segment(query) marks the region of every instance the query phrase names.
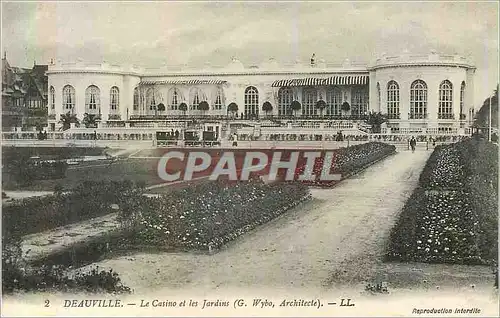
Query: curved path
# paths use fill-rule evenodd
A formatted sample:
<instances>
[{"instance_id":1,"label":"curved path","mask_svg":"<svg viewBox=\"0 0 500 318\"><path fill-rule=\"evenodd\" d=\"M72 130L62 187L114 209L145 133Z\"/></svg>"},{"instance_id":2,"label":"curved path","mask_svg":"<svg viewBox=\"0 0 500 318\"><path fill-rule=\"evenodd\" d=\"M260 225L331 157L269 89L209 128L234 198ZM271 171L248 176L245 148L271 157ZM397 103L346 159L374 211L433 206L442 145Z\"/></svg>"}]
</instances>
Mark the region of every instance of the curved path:
<instances>
[{"instance_id":1,"label":"curved path","mask_svg":"<svg viewBox=\"0 0 500 318\"><path fill-rule=\"evenodd\" d=\"M375 164L356 176L344 181L333 189L312 189L313 200L291 211L285 215L241 237L213 255L179 253L159 254L138 254L100 262L99 266L112 268L118 272L124 283L139 292L149 292L153 289L162 288L182 290L191 289L211 291L228 288L284 288L316 289L341 284L356 284L366 279L371 279L383 253L388 234L401 208L417 183L419 175L431 151L422 150L414 153L403 151Z\"/></svg>"}]
</instances>

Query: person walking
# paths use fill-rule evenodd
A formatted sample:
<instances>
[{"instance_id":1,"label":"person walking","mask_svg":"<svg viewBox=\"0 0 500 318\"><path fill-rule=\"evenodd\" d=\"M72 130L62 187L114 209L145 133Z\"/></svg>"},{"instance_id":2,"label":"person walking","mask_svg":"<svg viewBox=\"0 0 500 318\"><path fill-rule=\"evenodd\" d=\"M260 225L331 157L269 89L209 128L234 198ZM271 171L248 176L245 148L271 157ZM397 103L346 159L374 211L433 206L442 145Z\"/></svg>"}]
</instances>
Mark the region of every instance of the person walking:
<instances>
[{"instance_id":1,"label":"person walking","mask_svg":"<svg viewBox=\"0 0 500 318\"><path fill-rule=\"evenodd\" d=\"M238 145L238 138L236 133L234 133L232 137L232 142L233 140L232 145L233 147L237 147Z\"/></svg>"},{"instance_id":2,"label":"person walking","mask_svg":"<svg viewBox=\"0 0 500 318\"><path fill-rule=\"evenodd\" d=\"M414 153L416 146L416 140L414 136L412 136L412 138L410 140L410 146L412 150L412 153Z\"/></svg>"}]
</instances>

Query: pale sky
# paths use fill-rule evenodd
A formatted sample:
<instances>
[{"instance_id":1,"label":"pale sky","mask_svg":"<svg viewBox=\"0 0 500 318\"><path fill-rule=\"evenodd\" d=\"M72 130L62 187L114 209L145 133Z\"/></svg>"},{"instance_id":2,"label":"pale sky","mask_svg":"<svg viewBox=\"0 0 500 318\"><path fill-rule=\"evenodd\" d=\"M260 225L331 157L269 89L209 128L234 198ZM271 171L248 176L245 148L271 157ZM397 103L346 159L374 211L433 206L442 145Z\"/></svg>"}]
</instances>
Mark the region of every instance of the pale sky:
<instances>
[{"instance_id":1,"label":"pale sky","mask_svg":"<svg viewBox=\"0 0 500 318\"><path fill-rule=\"evenodd\" d=\"M120 2L2 2L2 50L7 52L8 63L15 66L32 67L34 59L38 64L47 64L51 59L72 62L80 58L88 62L108 62L112 64L135 64L147 67L186 64L200 66L208 62L214 65L226 65L234 55L245 65L257 65L271 57L284 64L299 59L306 63L314 52L318 58L334 63L348 58L352 61L367 62L384 53L395 56L406 50L412 53L428 53L433 49L440 53L451 54L457 53L472 58L478 69L475 81L475 93L476 105L486 98L497 86L499 65L498 10L497 2L319 2Z\"/></svg>"}]
</instances>

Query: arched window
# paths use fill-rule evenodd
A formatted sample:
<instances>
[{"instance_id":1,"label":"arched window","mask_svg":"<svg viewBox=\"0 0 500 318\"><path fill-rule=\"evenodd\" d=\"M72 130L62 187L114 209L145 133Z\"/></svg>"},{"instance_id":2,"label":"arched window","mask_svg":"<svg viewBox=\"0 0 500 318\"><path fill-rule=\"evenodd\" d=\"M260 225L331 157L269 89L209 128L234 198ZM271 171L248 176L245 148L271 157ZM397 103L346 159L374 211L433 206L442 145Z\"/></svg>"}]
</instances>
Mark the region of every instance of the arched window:
<instances>
[{"instance_id":1,"label":"arched window","mask_svg":"<svg viewBox=\"0 0 500 318\"><path fill-rule=\"evenodd\" d=\"M377 82L377 95L378 109L382 108L381 107L381 93L380 84L381 83Z\"/></svg>"},{"instance_id":2,"label":"arched window","mask_svg":"<svg viewBox=\"0 0 500 318\"><path fill-rule=\"evenodd\" d=\"M355 116L359 116L366 115L368 108L368 92L366 89L360 88L355 88L352 93L351 104L351 115Z\"/></svg>"},{"instance_id":3,"label":"arched window","mask_svg":"<svg viewBox=\"0 0 500 318\"><path fill-rule=\"evenodd\" d=\"M139 88L137 87L134 88L133 103L133 109L134 111L138 110L139 106Z\"/></svg>"},{"instance_id":4,"label":"arched window","mask_svg":"<svg viewBox=\"0 0 500 318\"><path fill-rule=\"evenodd\" d=\"M110 109L113 110L118 110L119 108L119 91L118 87L114 86L113 86L110 91Z\"/></svg>"},{"instance_id":5,"label":"arched window","mask_svg":"<svg viewBox=\"0 0 500 318\"><path fill-rule=\"evenodd\" d=\"M65 110L69 110L74 109L75 105L75 89L70 85L66 85L63 89L63 107Z\"/></svg>"},{"instance_id":6,"label":"arched window","mask_svg":"<svg viewBox=\"0 0 500 318\"><path fill-rule=\"evenodd\" d=\"M306 88L303 90L302 97L302 115L309 116L313 115L317 115L317 110L315 106L317 99L317 90L314 88Z\"/></svg>"},{"instance_id":7,"label":"arched window","mask_svg":"<svg viewBox=\"0 0 500 318\"><path fill-rule=\"evenodd\" d=\"M291 115L292 111L290 106L293 100L293 92L291 88L280 88L278 92L278 115L280 116Z\"/></svg>"},{"instance_id":8,"label":"arched window","mask_svg":"<svg viewBox=\"0 0 500 318\"><path fill-rule=\"evenodd\" d=\"M86 114L87 113L97 113L100 108L100 91L98 87L94 85L90 85L86 90L85 109Z\"/></svg>"},{"instance_id":9,"label":"arched window","mask_svg":"<svg viewBox=\"0 0 500 318\"><path fill-rule=\"evenodd\" d=\"M460 94L460 114L461 118L463 113L464 115L464 107L465 89L466 85L464 81L461 83Z\"/></svg>"},{"instance_id":10,"label":"arched window","mask_svg":"<svg viewBox=\"0 0 500 318\"><path fill-rule=\"evenodd\" d=\"M409 119L423 119L427 118L427 86L425 82L421 80L416 80L411 84L410 91L410 110Z\"/></svg>"},{"instance_id":11,"label":"arched window","mask_svg":"<svg viewBox=\"0 0 500 318\"><path fill-rule=\"evenodd\" d=\"M163 99L161 94L157 89L153 88L149 88L147 91L146 96L146 102L149 107L150 112L151 111L155 111L157 110L156 106L160 103L161 103Z\"/></svg>"},{"instance_id":12,"label":"arched window","mask_svg":"<svg viewBox=\"0 0 500 318\"><path fill-rule=\"evenodd\" d=\"M452 106L453 104L452 99L453 89L452 84L449 80L444 80L439 87L439 96L438 115L438 119L453 119L453 110Z\"/></svg>"},{"instance_id":13,"label":"arched window","mask_svg":"<svg viewBox=\"0 0 500 318\"><path fill-rule=\"evenodd\" d=\"M327 103L326 111L327 115L340 115L341 111L342 98L342 94L340 88L336 87L335 87L328 89L326 92L326 105Z\"/></svg>"},{"instance_id":14,"label":"arched window","mask_svg":"<svg viewBox=\"0 0 500 318\"><path fill-rule=\"evenodd\" d=\"M190 92L190 96L189 103L190 101L189 109L192 110L197 110L200 103L202 101L206 100L205 96L203 92L201 89L194 87L196 88L192 88Z\"/></svg>"},{"instance_id":15,"label":"arched window","mask_svg":"<svg viewBox=\"0 0 500 318\"><path fill-rule=\"evenodd\" d=\"M51 86L50 89L50 109L55 109L55 90L53 86Z\"/></svg>"},{"instance_id":16,"label":"arched window","mask_svg":"<svg viewBox=\"0 0 500 318\"><path fill-rule=\"evenodd\" d=\"M178 110L179 106L182 101L182 97L181 93L178 88L175 88L175 87L171 89L169 93L169 103L168 107L172 110Z\"/></svg>"},{"instance_id":17,"label":"arched window","mask_svg":"<svg viewBox=\"0 0 500 318\"><path fill-rule=\"evenodd\" d=\"M388 119L399 119L400 117L399 103L400 103L399 89L399 85L396 81L390 80L387 86L387 109Z\"/></svg>"},{"instance_id":18,"label":"arched window","mask_svg":"<svg viewBox=\"0 0 500 318\"><path fill-rule=\"evenodd\" d=\"M251 86L250 86L245 89L244 108L244 114L247 115L258 115L259 111L259 96L258 91L255 87Z\"/></svg>"},{"instance_id":19,"label":"arched window","mask_svg":"<svg viewBox=\"0 0 500 318\"><path fill-rule=\"evenodd\" d=\"M218 89L215 96L216 96L214 102L214 109L216 110L220 110L223 108L224 104L223 93L222 89Z\"/></svg>"}]
</instances>

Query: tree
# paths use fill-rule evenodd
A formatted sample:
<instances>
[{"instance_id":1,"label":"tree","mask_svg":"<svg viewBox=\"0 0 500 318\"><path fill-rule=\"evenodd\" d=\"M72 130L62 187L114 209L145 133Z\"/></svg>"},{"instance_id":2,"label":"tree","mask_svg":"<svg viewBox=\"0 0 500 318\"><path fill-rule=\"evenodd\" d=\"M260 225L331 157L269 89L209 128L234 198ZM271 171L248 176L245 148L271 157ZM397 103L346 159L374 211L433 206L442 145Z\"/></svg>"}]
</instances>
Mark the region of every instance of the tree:
<instances>
[{"instance_id":1,"label":"tree","mask_svg":"<svg viewBox=\"0 0 500 318\"><path fill-rule=\"evenodd\" d=\"M341 106L341 110L345 112L348 112L350 109L350 105L346 100Z\"/></svg>"},{"instance_id":2,"label":"tree","mask_svg":"<svg viewBox=\"0 0 500 318\"><path fill-rule=\"evenodd\" d=\"M369 113L367 120L366 118L366 123L372 126L372 133L380 133L381 131L381 126L385 121L386 123L387 119L385 115L380 112L374 112L374 111Z\"/></svg>"},{"instance_id":3,"label":"tree","mask_svg":"<svg viewBox=\"0 0 500 318\"><path fill-rule=\"evenodd\" d=\"M159 103L157 107L158 111L165 111L165 109L166 109L164 104L163 103Z\"/></svg>"},{"instance_id":4,"label":"tree","mask_svg":"<svg viewBox=\"0 0 500 318\"><path fill-rule=\"evenodd\" d=\"M318 100L315 106L320 112L320 116L324 115L323 114L323 111L326 106L326 102L322 100Z\"/></svg>"},{"instance_id":5,"label":"tree","mask_svg":"<svg viewBox=\"0 0 500 318\"><path fill-rule=\"evenodd\" d=\"M72 113L68 112L64 114L61 114L60 118L59 123L62 124L62 130L64 131L70 128L72 123L76 124L77 126L79 125L79 121L76 115Z\"/></svg>"},{"instance_id":6,"label":"tree","mask_svg":"<svg viewBox=\"0 0 500 318\"><path fill-rule=\"evenodd\" d=\"M296 112L301 109L301 103L295 100L291 102L290 108L293 110L294 114L295 116L296 114Z\"/></svg>"},{"instance_id":7,"label":"tree","mask_svg":"<svg viewBox=\"0 0 500 318\"><path fill-rule=\"evenodd\" d=\"M492 127L498 127L498 83L497 88L492 96L485 99L481 108L476 114L474 122L474 127L486 129L489 127L489 111L490 97L491 100Z\"/></svg>"},{"instance_id":8,"label":"tree","mask_svg":"<svg viewBox=\"0 0 500 318\"><path fill-rule=\"evenodd\" d=\"M229 104L227 109L229 113L230 112L234 114L233 115L237 113L238 111L238 105L235 103L233 102Z\"/></svg>"},{"instance_id":9,"label":"tree","mask_svg":"<svg viewBox=\"0 0 500 318\"><path fill-rule=\"evenodd\" d=\"M262 109L267 115L270 112L272 112L273 108L272 104L268 101L265 101L263 105Z\"/></svg>"},{"instance_id":10,"label":"tree","mask_svg":"<svg viewBox=\"0 0 500 318\"><path fill-rule=\"evenodd\" d=\"M179 111L180 109L183 113L185 115L188 108L186 102L185 104L184 102L179 105Z\"/></svg>"},{"instance_id":11,"label":"tree","mask_svg":"<svg viewBox=\"0 0 500 318\"><path fill-rule=\"evenodd\" d=\"M209 105L207 101L203 101L201 102L200 102L198 106L198 110L200 110L204 113L209 110Z\"/></svg>"},{"instance_id":12,"label":"tree","mask_svg":"<svg viewBox=\"0 0 500 318\"><path fill-rule=\"evenodd\" d=\"M95 114L91 114L85 113L83 118L82 123L86 128L93 128L97 127L97 117Z\"/></svg>"}]
</instances>

